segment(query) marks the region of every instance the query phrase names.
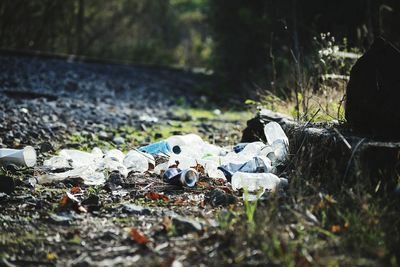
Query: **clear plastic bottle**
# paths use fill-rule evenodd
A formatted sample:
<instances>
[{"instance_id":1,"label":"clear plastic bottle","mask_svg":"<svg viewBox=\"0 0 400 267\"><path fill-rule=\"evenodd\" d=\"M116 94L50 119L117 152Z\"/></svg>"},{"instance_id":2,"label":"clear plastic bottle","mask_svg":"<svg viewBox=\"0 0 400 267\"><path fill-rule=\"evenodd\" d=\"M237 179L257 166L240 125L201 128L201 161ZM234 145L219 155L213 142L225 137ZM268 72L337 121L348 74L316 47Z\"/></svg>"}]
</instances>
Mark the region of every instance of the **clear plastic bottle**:
<instances>
[{"instance_id":1,"label":"clear plastic bottle","mask_svg":"<svg viewBox=\"0 0 400 267\"><path fill-rule=\"evenodd\" d=\"M286 135L281 127L277 122L271 122L264 126L264 132L267 139L269 146L270 144L270 149L266 150L268 156L274 164L279 163L287 159L288 153L289 141Z\"/></svg>"},{"instance_id":2,"label":"clear plastic bottle","mask_svg":"<svg viewBox=\"0 0 400 267\"><path fill-rule=\"evenodd\" d=\"M123 152L117 149L112 149L110 150L105 154L105 158L110 158L115 160L121 163L123 162L125 156Z\"/></svg>"},{"instance_id":3,"label":"clear plastic bottle","mask_svg":"<svg viewBox=\"0 0 400 267\"><path fill-rule=\"evenodd\" d=\"M264 126L264 131L267 141L270 146L277 140L282 140L288 147L289 143L288 139L285 133L281 127L277 122L270 122Z\"/></svg>"},{"instance_id":4,"label":"clear plastic bottle","mask_svg":"<svg viewBox=\"0 0 400 267\"><path fill-rule=\"evenodd\" d=\"M68 160L72 161L71 166L74 168L96 164L101 160L102 156L95 154L77 150L69 149L64 149L59 152L59 156L65 157Z\"/></svg>"},{"instance_id":5,"label":"clear plastic bottle","mask_svg":"<svg viewBox=\"0 0 400 267\"><path fill-rule=\"evenodd\" d=\"M178 135L172 136L168 138L165 140L169 145L170 146L173 153L176 154L195 156L200 156L199 153L199 149L204 143L204 142L201 138L201 137L195 134L188 134L184 135Z\"/></svg>"},{"instance_id":6,"label":"clear plastic bottle","mask_svg":"<svg viewBox=\"0 0 400 267\"><path fill-rule=\"evenodd\" d=\"M281 184L286 186L287 180L283 178L280 178L275 175L271 173L254 173L236 172L232 177L232 188L235 190L245 188L249 191L252 192L259 190L264 190L275 191Z\"/></svg>"},{"instance_id":7,"label":"clear plastic bottle","mask_svg":"<svg viewBox=\"0 0 400 267\"><path fill-rule=\"evenodd\" d=\"M149 163L148 158L143 155L142 153L135 150L130 150L125 157L123 161L123 163L128 170L131 171L143 172L147 171L149 167Z\"/></svg>"}]
</instances>

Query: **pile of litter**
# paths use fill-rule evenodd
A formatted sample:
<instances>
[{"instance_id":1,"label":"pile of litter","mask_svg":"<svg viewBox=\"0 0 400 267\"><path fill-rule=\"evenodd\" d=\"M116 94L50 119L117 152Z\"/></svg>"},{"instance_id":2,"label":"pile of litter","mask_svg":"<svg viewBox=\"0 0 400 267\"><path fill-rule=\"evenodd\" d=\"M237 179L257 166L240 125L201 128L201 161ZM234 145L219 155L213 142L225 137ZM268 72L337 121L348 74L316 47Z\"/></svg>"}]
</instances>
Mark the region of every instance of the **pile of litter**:
<instances>
[{"instance_id":1,"label":"pile of litter","mask_svg":"<svg viewBox=\"0 0 400 267\"><path fill-rule=\"evenodd\" d=\"M245 189L252 193L261 190L273 191L288 184L287 179L277 177L277 168L287 160L289 140L278 123L269 122L264 128L267 144L261 142L241 143L231 147L220 147L204 141L198 135L192 134L172 136L162 141L131 150L125 154L121 150L114 149L103 152L100 148L95 148L90 152L68 149L61 150L59 154L44 161L43 165L37 168L40 174L37 179L40 184L57 182L67 179L81 178L84 184L91 185L103 185L110 174L116 172L123 177L127 177L131 173L143 173L147 172L159 174L167 183L177 184L187 187L194 187L200 177L223 178L230 182L234 190ZM26 148L22 150L3 149L0 153L0 161L9 161L30 166L36 164L36 154L32 155L32 148ZM165 159L162 163L156 164L156 159Z\"/></svg>"}]
</instances>

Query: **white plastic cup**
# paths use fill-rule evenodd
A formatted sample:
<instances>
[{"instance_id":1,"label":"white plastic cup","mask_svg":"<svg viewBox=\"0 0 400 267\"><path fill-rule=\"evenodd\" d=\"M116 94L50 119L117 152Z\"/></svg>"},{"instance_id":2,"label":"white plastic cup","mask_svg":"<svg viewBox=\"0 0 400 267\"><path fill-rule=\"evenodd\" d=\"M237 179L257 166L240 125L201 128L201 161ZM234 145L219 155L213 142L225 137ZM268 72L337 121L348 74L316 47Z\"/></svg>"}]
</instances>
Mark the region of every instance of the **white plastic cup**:
<instances>
[{"instance_id":1,"label":"white plastic cup","mask_svg":"<svg viewBox=\"0 0 400 267\"><path fill-rule=\"evenodd\" d=\"M0 162L8 162L13 163L19 165L25 165L28 167L32 167L36 165L37 157L36 152L34 148L30 146L28 146L22 149L10 149L6 148L0 149Z\"/></svg>"}]
</instances>

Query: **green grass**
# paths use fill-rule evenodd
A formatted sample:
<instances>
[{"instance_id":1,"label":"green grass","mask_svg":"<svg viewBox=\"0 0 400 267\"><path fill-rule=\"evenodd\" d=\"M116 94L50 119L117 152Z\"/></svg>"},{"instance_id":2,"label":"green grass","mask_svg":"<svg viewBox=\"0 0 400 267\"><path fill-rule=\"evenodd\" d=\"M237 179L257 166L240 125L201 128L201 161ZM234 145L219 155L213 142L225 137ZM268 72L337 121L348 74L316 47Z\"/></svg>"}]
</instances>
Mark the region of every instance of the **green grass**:
<instances>
[{"instance_id":1,"label":"green grass","mask_svg":"<svg viewBox=\"0 0 400 267\"><path fill-rule=\"evenodd\" d=\"M226 111L222 110L220 115L219 113L213 110L198 108L181 108L176 110L176 114L180 116L187 114L195 120L200 120L204 119L213 120L234 121L243 120L247 120L251 118L254 114L251 113L248 109L241 111L228 110Z\"/></svg>"}]
</instances>

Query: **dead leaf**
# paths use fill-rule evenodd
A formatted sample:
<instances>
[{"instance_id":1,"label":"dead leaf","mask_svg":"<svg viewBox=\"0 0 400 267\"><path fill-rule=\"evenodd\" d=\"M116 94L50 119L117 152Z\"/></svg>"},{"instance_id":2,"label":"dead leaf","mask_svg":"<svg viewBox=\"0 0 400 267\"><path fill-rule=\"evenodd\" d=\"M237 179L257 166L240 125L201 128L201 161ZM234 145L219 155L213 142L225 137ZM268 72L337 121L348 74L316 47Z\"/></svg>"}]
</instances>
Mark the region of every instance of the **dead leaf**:
<instances>
[{"instance_id":1,"label":"dead leaf","mask_svg":"<svg viewBox=\"0 0 400 267\"><path fill-rule=\"evenodd\" d=\"M139 244L146 244L149 240L145 235L135 228L133 226L130 230L130 235L133 241L134 241Z\"/></svg>"},{"instance_id":2,"label":"dead leaf","mask_svg":"<svg viewBox=\"0 0 400 267\"><path fill-rule=\"evenodd\" d=\"M196 171L204 176L205 174L205 170L204 166L198 163L197 162L196 160L196 166L189 167L195 169Z\"/></svg>"},{"instance_id":3,"label":"dead leaf","mask_svg":"<svg viewBox=\"0 0 400 267\"><path fill-rule=\"evenodd\" d=\"M63 208L68 204L69 200L68 196L65 194L64 194L60 201L59 206L60 204L60 208Z\"/></svg>"},{"instance_id":4,"label":"dead leaf","mask_svg":"<svg viewBox=\"0 0 400 267\"><path fill-rule=\"evenodd\" d=\"M81 193L82 192L81 188L76 186L77 187L72 187L70 191L72 194Z\"/></svg>"},{"instance_id":5,"label":"dead leaf","mask_svg":"<svg viewBox=\"0 0 400 267\"><path fill-rule=\"evenodd\" d=\"M184 198L178 198L174 203L174 205L180 206L184 206L189 205L188 201L183 199Z\"/></svg>"},{"instance_id":6,"label":"dead leaf","mask_svg":"<svg viewBox=\"0 0 400 267\"><path fill-rule=\"evenodd\" d=\"M178 160L177 161L176 159L175 164L170 165L168 168L178 168L179 164L180 164Z\"/></svg>"},{"instance_id":7,"label":"dead leaf","mask_svg":"<svg viewBox=\"0 0 400 267\"><path fill-rule=\"evenodd\" d=\"M152 200L161 200L167 203L168 201L169 203L169 198L166 196L157 192L149 192L145 194L145 198L146 197Z\"/></svg>"}]
</instances>

